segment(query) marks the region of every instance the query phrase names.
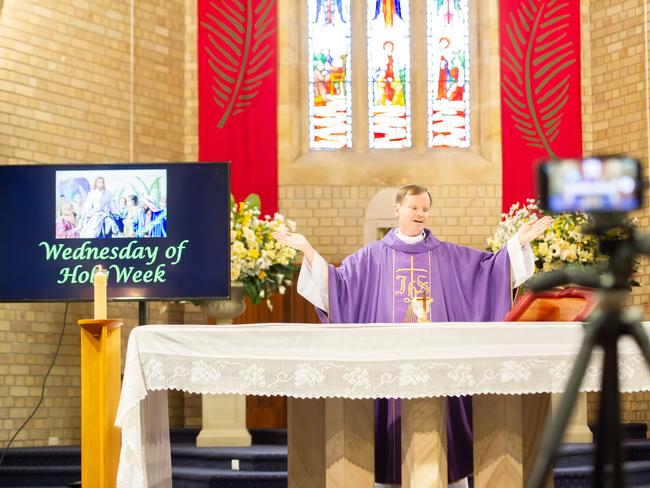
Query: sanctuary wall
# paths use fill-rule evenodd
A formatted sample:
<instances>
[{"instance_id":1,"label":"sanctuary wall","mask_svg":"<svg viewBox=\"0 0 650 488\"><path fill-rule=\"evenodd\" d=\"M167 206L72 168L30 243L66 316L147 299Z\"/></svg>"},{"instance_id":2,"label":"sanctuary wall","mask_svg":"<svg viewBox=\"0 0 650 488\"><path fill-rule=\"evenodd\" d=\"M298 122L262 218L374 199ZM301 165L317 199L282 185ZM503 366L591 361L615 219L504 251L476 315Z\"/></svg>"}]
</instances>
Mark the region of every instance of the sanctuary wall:
<instances>
[{"instance_id":1,"label":"sanctuary wall","mask_svg":"<svg viewBox=\"0 0 650 488\"><path fill-rule=\"evenodd\" d=\"M0 14L0 163L110 162L123 161L190 161L198 159L198 118L196 46L197 0L171 0L164 3L56 0L4 0ZM500 214L501 174L497 0L472 2L472 148L427 150L422 135L414 136L414 150L368 151L366 133L355 128L356 148L346 152L309 152L306 148L305 34L303 0L279 0L279 206L327 259L336 263L363 244L363 216L368 203L380 189L416 181L429 187L434 198L430 226L437 237L481 249L496 225ZM583 137L585 153L626 153L640 158L647 165L649 132L647 64L648 13L642 0L582 0L583 28ZM5 444L38 402L42 380L57 344L63 318L64 303L0 305L0 446ZM91 304L71 303L61 351L51 375L42 407L13 445L79 444L79 337L76 320L91 317ZM201 418L199 397L186 394L170 393L170 419L173 426L198 426ZM194 305L149 305L151 323L205 323L205 316ZM650 392L623 396L622 420L650 422ZM641 261L641 287L633 291L632 303L644 307L645 320L650 320L650 262ZM125 350L129 330L137 323L137 305L110 303L108 314L125 320L122 336ZM649 205L637 215L641 228L650 233ZM596 418L596 395L589 395L590 419ZM426 75L424 66L414 65L413 79ZM424 0L412 0L413 8L421 10ZM357 26L353 33L359 43L362 30ZM16 205L30 205L28 195Z\"/></svg>"}]
</instances>

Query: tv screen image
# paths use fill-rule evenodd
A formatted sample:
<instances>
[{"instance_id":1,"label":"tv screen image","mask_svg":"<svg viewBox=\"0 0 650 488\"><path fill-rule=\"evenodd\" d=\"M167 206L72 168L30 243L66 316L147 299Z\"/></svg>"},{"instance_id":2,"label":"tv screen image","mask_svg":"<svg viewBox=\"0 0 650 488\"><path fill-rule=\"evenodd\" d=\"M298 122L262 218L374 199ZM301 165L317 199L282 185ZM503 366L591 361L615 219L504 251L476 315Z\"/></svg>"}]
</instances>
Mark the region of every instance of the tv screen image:
<instances>
[{"instance_id":1,"label":"tv screen image","mask_svg":"<svg viewBox=\"0 0 650 488\"><path fill-rule=\"evenodd\" d=\"M167 170L132 169L102 171L92 170L56 171L56 203L55 228L56 238L133 238L166 237L167 219Z\"/></svg>"},{"instance_id":2,"label":"tv screen image","mask_svg":"<svg viewBox=\"0 0 650 488\"><path fill-rule=\"evenodd\" d=\"M93 296L93 276L98 266L108 271L108 299L154 300L212 299L227 298L230 292L229 164L225 163L130 163L126 164L0 165L0 204L5 211L0 212L0 226L6 231L5 238L0 240L0 301L62 301L91 300Z\"/></svg>"}]
</instances>

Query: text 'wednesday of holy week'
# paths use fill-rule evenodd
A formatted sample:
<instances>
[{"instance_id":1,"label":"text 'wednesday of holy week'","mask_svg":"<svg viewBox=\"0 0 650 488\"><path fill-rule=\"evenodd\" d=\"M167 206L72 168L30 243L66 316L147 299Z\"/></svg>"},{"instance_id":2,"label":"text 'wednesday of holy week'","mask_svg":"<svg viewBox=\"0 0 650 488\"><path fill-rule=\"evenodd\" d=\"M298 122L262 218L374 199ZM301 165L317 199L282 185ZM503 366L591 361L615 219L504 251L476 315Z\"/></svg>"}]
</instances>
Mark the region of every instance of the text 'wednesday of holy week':
<instances>
[{"instance_id":1,"label":"text 'wednesday of holy week'","mask_svg":"<svg viewBox=\"0 0 650 488\"><path fill-rule=\"evenodd\" d=\"M45 241L40 242L38 246L44 248L46 261L85 261L89 264L79 264L68 266L63 266L59 271L58 284L75 284L92 282L94 274L98 268L98 261L104 262L118 260L122 262L134 261L134 266L111 264L104 266L115 283L158 283L165 282L167 265L174 266L180 263L189 244L189 240L183 240L177 244L169 245L163 249L159 246L142 245L136 240L132 240L125 247L113 246L107 246L97 247L92 245L91 241L84 241L79 247L73 248L62 243L52 244ZM162 259L169 261L156 264L158 259ZM90 263L93 263L89 270Z\"/></svg>"}]
</instances>

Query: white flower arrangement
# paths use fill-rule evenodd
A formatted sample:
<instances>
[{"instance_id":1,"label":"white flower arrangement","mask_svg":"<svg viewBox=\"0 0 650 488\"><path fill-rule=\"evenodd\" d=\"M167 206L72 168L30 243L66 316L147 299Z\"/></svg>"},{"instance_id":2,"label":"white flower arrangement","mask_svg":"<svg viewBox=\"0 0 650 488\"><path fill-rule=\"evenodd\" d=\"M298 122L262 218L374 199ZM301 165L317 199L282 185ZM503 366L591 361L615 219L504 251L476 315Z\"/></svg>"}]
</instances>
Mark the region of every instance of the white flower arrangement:
<instances>
[{"instance_id":1,"label":"white flower arrangement","mask_svg":"<svg viewBox=\"0 0 650 488\"><path fill-rule=\"evenodd\" d=\"M277 292L283 295L291 282L293 274L297 269L294 263L297 252L295 249L279 244L272 236L272 232L294 232L296 227L295 222L286 219L277 212L273 217L266 215L261 219L260 202L259 196L252 194L237 204L231 196L230 223L231 259L231 281L239 281L243 283L245 292L254 304L258 304L261 299L265 299L270 308L270 294Z\"/></svg>"},{"instance_id":2,"label":"white flower arrangement","mask_svg":"<svg viewBox=\"0 0 650 488\"><path fill-rule=\"evenodd\" d=\"M581 233L581 229L590 222L587 214L566 212L555 216L553 223L542 236L530 243L536 259L536 272L544 272L562 268L566 266L579 267L596 264L607 258L599 254L598 242L596 236ZM528 199L523 206L518 203L513 204L508 213L501 214L501 220L493 236L487 239L488 250L495 252L504 247L509 238L513 236L524 223L537 218L541 213L536 200Z\"/></svg>"}]
</instances>

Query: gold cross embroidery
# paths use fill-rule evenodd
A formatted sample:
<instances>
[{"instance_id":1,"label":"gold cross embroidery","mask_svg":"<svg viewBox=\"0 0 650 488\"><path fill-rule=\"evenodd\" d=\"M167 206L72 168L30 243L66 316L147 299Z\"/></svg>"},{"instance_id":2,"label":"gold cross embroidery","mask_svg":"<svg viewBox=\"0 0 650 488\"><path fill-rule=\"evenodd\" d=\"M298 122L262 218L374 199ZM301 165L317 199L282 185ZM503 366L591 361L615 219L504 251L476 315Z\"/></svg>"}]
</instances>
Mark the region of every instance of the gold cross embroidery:
<instances>
[{"instance_id":1,"label":"gold cross embroidery","mask_svg":"<svg viewBox=\"0 0 650 488\"><path fill-rule=\"evenodd\" d=\"M410 272L409 289L408 297L411 297L411 293L413 285L415 281L415 277L414 275L416 271L423 272L429 271L425 268L416 268L414 265L414 258L412 255L410 258L410 268L399 268L394 272L398 273L406 271L406 272ZM406 276L396 276L396 278L400 280L400 289L394 294L397 296L403 295L406 290L405 289ZM409 301L406 298L405 301Z\"/></svg>"}]
</instances>

